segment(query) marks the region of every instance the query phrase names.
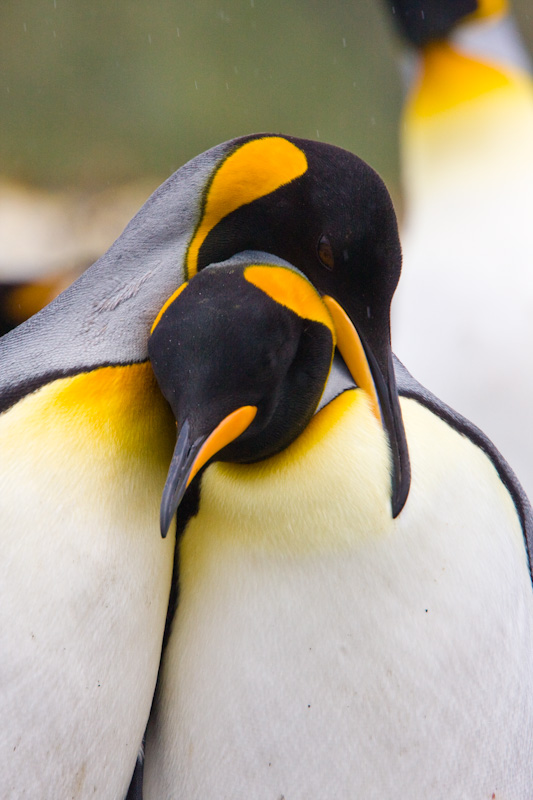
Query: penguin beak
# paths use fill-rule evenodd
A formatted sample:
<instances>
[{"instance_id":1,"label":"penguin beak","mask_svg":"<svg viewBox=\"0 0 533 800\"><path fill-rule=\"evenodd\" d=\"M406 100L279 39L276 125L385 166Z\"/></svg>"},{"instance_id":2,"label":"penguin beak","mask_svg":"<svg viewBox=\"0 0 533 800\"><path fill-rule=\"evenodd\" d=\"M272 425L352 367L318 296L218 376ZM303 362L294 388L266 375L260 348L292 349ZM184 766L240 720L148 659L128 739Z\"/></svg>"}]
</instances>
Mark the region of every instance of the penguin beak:
<instances>
[{"instance_id":1,"label":"penguin beak","mask_svg":"<svg viewBox=\"0 0 533 800\"><path fill-rule=\"evenodd\" d=\"M185 419L180 429L163 492L160 510L160 522L161 536L165 538L173 518L187 488L197 473L214 455L239 436L249 427L257 413L257 406L242 406L225 417L213 430L195 433L189 420Z\"/></svg>"},{"instance_id":2,"label":"penguin beak","mask_svg":"<svg viewBox=\"0 0 533 800\"><path fill-rule=\"evenodd\" d=\"M363 345L357 331L347 314L337 301L328 295L321 298L329 311L335 327L337 342L337 348L342 356L351 375L357 386L367 394L370 402L372 412L379 422L382 422L379 399Z\"/></svg>"},{"instance_id":3,"label":"penguin beak","mask_svg":"<svg viewBox=\"0 0 533 800\"><path fill-rule=\"evenodd\" d=\"M391 510L394 518L399 514L405 504L410 484L410 471L408 450L398 398L391 352L384 370L380 367L370 348L365 347L357 331L348 315L336 300L329 296L323 296L322 299L329 311L333 320L337 337L337 347L355 384L367 394L373 414L383 427L388 439L391 452L392 472ZM349 377L341 374L337 379L340 383L340 392L331 393L328 399L322 399L319 408L323 407L339 393L350 388Z\"/></svg>"},{"instance_id":4,"label":"penguin beak","mask_svg":"<svg viewBox=\"0 0 533 800\"><path fill-rule=\"evenodd\" d=\"M365 392L372 412L388 436L392 457L392 489L391 504L394 518L401 510L406 499L409 483L409 463L404 431L398 402L392 360L389 365L388 373L384 374L369 348L365 347L356 329L347 314L337 301L329 296L323 296L322 300L328 309L332 319L336 337L336 346L343 359L334 358L330 375L316 413L342 392L356 387ZM166 537L169 527L187 488L201 468L216 454L246 431L256 416L257 406L241 406L226 416L215 426L204 421L196 422L196 416L187 418L180 424L180 415L176 414L179 432L163 492L160 510L160 525L162 538Z\"/></svg>"}]
</instances>

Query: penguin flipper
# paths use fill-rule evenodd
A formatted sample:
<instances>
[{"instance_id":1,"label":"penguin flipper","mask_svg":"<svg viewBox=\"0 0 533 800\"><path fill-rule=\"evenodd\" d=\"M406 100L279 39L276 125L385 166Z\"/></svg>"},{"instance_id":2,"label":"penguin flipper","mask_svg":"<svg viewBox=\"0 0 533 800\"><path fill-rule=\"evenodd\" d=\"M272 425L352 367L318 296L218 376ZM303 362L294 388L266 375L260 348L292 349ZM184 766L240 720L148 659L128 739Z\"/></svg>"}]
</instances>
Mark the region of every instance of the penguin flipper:
<instances>
[{"instance_id":1,"label":"penguin flipper","mask_svg":"<svg viewBox=\"0 0 533 800\"><path fill-rule=\"evenodd\" d=\"M471 422L443 402L424 387L413 377L395 355L393 355L394 368L398 392L401 397L412 398L427 408L460 433L466 436L486 454L493 464L501 480L509 492L514 503L522 527L528 560L529 568L533 581L533 510L526 494L518 479L507 462L487 436Z\"/></svg>"}]
</instances>

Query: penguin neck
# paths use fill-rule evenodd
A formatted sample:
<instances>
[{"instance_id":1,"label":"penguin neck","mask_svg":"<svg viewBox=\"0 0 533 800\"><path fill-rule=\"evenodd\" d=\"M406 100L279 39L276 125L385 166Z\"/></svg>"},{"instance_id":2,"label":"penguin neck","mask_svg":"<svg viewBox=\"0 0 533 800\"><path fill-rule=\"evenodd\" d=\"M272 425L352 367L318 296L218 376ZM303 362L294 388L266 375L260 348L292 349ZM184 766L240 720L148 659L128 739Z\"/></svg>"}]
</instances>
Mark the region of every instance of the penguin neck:
<instances>
[{"instance_id":1,"label":"penguin neck","mask_svg":"<svg viewBox=\"0 0 533 800\"><path fill-rule=\"evenodd\" d=\"M457 179L468 176L482 199L488 185L513 181L519 176L523 159L528 159L533 128L533 86L530 75L521 68L489 58L485 60L461 47L444 42L428 46L421 58L420 69L404 110L402 129L402 159L407 182L408 206L430 202L432 195L448 192L447 203L456 198Z\"/></svg>"},{"instance_id":2,"label":"penguin neck","mask_svg":"<svg viewBox=\"0 0 533 800\"><path fill-rule=\"evenodd\" d=\"M13 483L12 491L21 492L20 507L22 515L26 506L23 495L28 492L32 498L37 494L46 506L60 501L64 514L55 518L54 535L60 535L60 529L69 540L72 527L86 526L91 518L97 519L109 530L129 532L131 536L153 518L153 537L158 537L158 505L172 448L175 431L171 413L158 390L150 365L143 363L112 367L104 367L52 382L24 398L0 417L0 434L2 446L27 477L28 484ZM100 504L87 506L86 496L100 498ZM28 442L23 451L17 447L17 440ZM104 534L103 528L95 527L92 534ZM119 480L121 474L128 474L128 480ZM106 509L107 515L101 513L99 506Z\"/></svg>"},{"instance_id":3,"label":"penguin neck","mask_svg":"<svg viewBox=\"0 0 533 800\"><path fill-rule=\"evenodd\" d=\"M216 539L240 548L289 557L355 548L391 530L391 467L388 443L382 427L373 414L362 390L352 390L342 394L320 411L294 443L274 457L257 463L244 465L217 463L207 469L202 479L199 514L189 524L184 538L182 555L190 554L192 563L199 563L201 553L216 547Z\"/></svg>"}]
</instances>

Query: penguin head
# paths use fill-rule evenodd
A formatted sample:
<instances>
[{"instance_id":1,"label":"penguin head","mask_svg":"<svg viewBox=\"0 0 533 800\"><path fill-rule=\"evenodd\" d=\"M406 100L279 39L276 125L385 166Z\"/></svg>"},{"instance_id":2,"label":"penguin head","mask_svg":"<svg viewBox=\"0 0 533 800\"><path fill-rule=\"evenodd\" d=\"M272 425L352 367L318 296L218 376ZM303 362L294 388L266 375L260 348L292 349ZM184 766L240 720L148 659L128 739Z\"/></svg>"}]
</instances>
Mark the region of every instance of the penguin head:
<instances>
[{"instance_id":1,"label":"penguin head","mask_svg":"<svg viewBox=\"0 0 533 800\"><path fill-rule=\"evenodd\" d=\"M257 263L238 259L207 268L179 288L155 320L149 342L150 359L161 390L173 410L179 433L161 505L161 530L164 535L188 485L196 473L212 459L248 463L272 456L289 445L303 430L317 409L331 367L336 340L333 320L317 292L302 274L289 265Z\"/></svg>"},{"instance_id":2,"label":"penguin head","mask_svg":"<svg viewBox=\"0 0 533 800\"><path fill-rule=\"evenodd\" d=\"M504 5L503 0L447 0L443 2L439 0L385 0L394 21L400 32L411 44L417 47L422 47L430 42L444 39L450 32L462 19L479 11L487 6Z\"/></svg>"},{"instance_id":3,"label":"penguin head","mask_svg":"<svg viewBox=\"0 0 533 800\"><path fill-rule=\"evenodd\" d=\"M390 342L389 313L391 300L401 272L401 250L396 218L388 191L377 173L358 157L340 148L323 143L278 136L255 136L237 140L232 151L216 168L205 191L202 216L188 250L186 264L188 277L212 263L225 260L242 251L257 250L272 254L292 264L305 274L321 294L331 295L339 301L372 347L380 361L384 362Z\"/></svg>"},{"instance_id":4,"label":"penguin head","mask_svg":"<svg viewBox=\"0 0 533 800\"><path fill-rule=\"evenodd\" d=\"M0 409L5 409L27 393L56 378L94 370L106 365L126 366L147 360L151 325L182 285L206 268L245 252L262 251L273 265L280 259L298 269L327 300L333 313L345 314L346 329L357 333L361 351L355 362L365 368L375 389L380 414L392 453L391 508L395 517L405 503L409 487L409 463L393 370L390 340L390 304L401 270L401 252L395 215L389 194L379 176L358 157L338 147L279 135L257 134L226 142L190 161L158 188L106 254L44 310L1 340L2 370L0 377Z\"/></svg>"},{"instance_id":5,"label":"penguin head","mask_svg":"<svg viewBox=\"0 0 533 800\"><path fill-rule=\"evenodd\" d=\"M242 251L261 251L288 262L302 272L319 292L346 313L359 338L377 394L381 417L389 439L393 465L391 498L393 517L400 512L406 500L410 482L409 461L393 371L390 338L390 304L401 272L401 250L395 213L387 189L375 171L355 155L332 145L276 135L253 135L229 143L212 170L203 190L201 208L184 257L184 276L189 279L211 264L229 259Z\"/></svg>"}]
</instances>

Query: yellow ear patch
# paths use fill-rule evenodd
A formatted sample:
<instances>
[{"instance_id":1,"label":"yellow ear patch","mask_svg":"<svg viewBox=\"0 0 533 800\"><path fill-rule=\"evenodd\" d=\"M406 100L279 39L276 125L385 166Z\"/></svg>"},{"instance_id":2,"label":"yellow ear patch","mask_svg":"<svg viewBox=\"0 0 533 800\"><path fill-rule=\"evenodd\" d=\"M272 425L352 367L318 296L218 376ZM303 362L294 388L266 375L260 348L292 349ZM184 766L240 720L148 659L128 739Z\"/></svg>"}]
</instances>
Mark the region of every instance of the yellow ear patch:
<instances>
[{"instance_id":1,"label":"yellow ear patch","mask_svg":"<svg viewBox=\"0 0 533 800\"><path fill-rule=\"evenodd\" d=\"M330 313L315 290L309 282L295 272L287 268L270 266L252 265L243 270L245 279L263 291L279 304L290 309L302 318L316 321L326 326L331 331L334 346L336 343L336 333Z\"/></svg>"},{"instance_id":2,"label":"yellow ear patch","mask_svg":"<svg viewBox=\"0 0 533 800\"><path fill-rule=\"evenodd\" d=\"M427 118L474 99L483 94L512 85L511 77L493 66L461 54L445 42L438 42L427 46L424 51L422 75L413 92L408 112L416 117Z\"/></svg>"},{"instance_id":3,"label":"yellow ear patch","mask_svg":"<svg viewBox=\"0 0 533 800\"><path fill-rule=\"evenodd\" d=\"M214 175L207 191L202 217L188 249L186 264L186 274L190 279L197 271L198 256L200 248L210 231L225 217L242 206L270 193L300 176L307 170L307 160L305 154L296 146L282 137L267 137L249 141L245 143L224 160Z\"/></svg>"},{"instance_id":4,"label":"yellow ear patch","mask_svg":"<svg viewBox=\"0 0 533 800\"><path fill-rule=\"evenodd\" d=\"M172 303L181 293L185 289L189 282L184 282L167 300L162 307L155 319L153 324L151 328L150 334L152 334L160 321L163 315L168 308Z\"/></svg>"}]
</instances>

